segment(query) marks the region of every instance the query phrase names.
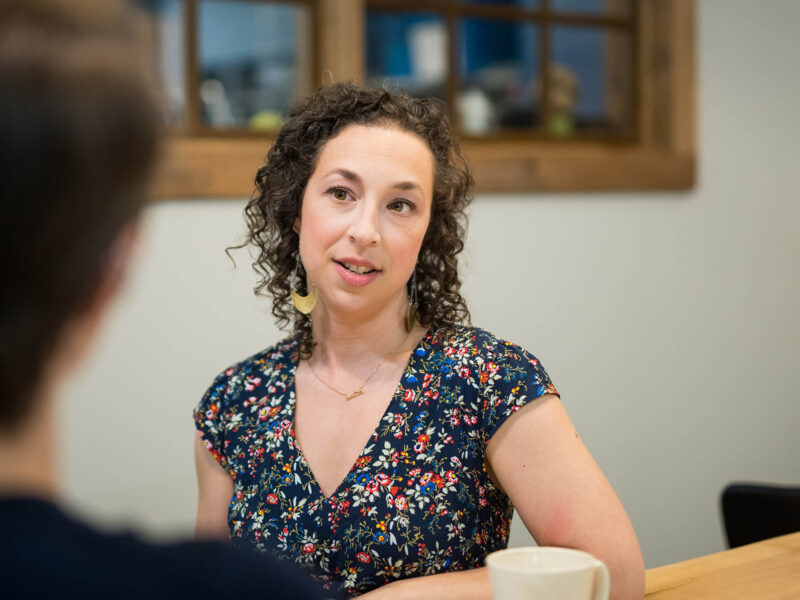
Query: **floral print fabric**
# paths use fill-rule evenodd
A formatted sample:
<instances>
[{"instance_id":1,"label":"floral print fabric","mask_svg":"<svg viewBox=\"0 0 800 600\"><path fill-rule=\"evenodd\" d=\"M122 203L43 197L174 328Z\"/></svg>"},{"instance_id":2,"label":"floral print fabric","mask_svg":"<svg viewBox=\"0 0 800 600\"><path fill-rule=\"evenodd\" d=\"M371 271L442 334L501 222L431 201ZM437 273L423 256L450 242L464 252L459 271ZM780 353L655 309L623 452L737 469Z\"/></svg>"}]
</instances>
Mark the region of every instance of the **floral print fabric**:
<instances>
[{"instance_id":1,"label":"floral print fabric","mask_svg":"<svg viewBox=\"0 0 800 600\"><path fill-rule=\"evenodd\" d=\"M527 403L543 395L557 392L537 359L519 347L476 328L461 328L447 334L431 330L413 351L389 406L347 476L332 495L325 498L294 438L293 425L295 397L294 378L298 358L296 341L289 339L235 365L218 376L195 411L195 422L209 450L235 481L228 516L232 539L236 544L250 545L306 566L325 587L355 596L397 579L479 567L488 553L506 547L513 507L508 497L494 486L484 467L486 444L508 417Z\"/></svg>"}]
</instances>

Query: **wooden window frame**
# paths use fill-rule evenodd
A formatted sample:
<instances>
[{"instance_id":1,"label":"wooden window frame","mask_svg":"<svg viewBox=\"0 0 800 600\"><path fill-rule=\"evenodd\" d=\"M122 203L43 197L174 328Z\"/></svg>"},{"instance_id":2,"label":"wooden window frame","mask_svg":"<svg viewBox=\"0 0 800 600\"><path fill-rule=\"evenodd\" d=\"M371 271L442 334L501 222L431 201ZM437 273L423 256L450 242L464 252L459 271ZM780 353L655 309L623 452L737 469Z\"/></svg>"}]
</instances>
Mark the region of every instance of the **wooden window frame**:
<instances>
[{"instance_id":1,"label":"wooden window frame","mask_svg":"<svg viewBox=\"0 0 800 600\"><path fill-rule=\"evenodd\" d=\"M639 48L636 61L638 105L637 141L629 143L581 141L464 138L461 144L473 169L478 194L640 190L686 190L695 184L695 0L636 0L639 19L637 35ZM154 190L155 198L243 198L251 195L256 172L261 165L274 136L268 134L208 133L173 134L167 139ZM362 80L364 75L364 52L365 0L314 0L313 28L316 45L312 60L319 82ZM187 29L187 44L194 44L194 34Z\"/></svg>"}]
</instances>

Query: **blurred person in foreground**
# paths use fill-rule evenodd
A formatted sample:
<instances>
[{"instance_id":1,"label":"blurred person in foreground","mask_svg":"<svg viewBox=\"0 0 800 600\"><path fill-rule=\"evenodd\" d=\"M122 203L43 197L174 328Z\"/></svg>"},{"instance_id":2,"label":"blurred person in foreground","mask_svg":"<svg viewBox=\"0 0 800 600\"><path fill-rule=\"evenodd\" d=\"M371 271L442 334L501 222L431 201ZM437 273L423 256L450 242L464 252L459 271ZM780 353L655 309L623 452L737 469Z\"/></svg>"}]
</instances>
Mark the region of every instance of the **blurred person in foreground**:
<instances>
[{"instance_id":1,"label":"blurred person in foreground","mask_svg":"<svg viewBox=\"0 0 800 600\"><path fill-rule=\"evenodd\" d=\"M291 569L222 544L207 542L154 546L126 534L105 535L70 517L58 507L58 476L55 469L59 399L63 383L88 353L124 275L135 237L135 222L144 201L158 143L158 113L141 70L130 26L133 17L123 5L107 0L0 0L0 313L0 593L5 598L111 597L116 598L319 598L313 586Z\"/></svg>"}]
</instances>

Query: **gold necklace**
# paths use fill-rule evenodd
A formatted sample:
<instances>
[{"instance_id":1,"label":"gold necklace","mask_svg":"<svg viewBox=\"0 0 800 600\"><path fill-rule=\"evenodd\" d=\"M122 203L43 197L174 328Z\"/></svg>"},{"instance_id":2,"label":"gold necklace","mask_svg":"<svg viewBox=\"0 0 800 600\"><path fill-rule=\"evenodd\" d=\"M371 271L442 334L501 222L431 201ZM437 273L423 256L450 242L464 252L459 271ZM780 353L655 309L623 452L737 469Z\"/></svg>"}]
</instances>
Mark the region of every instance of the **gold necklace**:
<instances>
[{"instance_id":1,"label":"gold necklace","mask_svg":"<svg viewBox=\"0 0 800 600\"><path fill-rule=\"evenodd\" d=\"M400 344L392 351L384 355L361 385L348 394L337 389L332 386L321 377L312 366L310 360L306 361L313 374L318 380L332 391L337 394L344 397L348 401L364 394L363 389L364 387L370 380L390 355L394 354L404 345L411 333L410 330Z\"/></svg>"},{"instance_id":2,"label":"gold necklace","mask_svg":"<svg viewBox=\"0 0 800 600\"><path fill-rule=\"evenodd\" d=\"M383 357L363 383L349 394L339 391L324 380L319 375L314 369L309 360L307 362L309 367L316 378L332 391L339 395L344 397L348 401L353 399L363 394L363 388L377 371L386 359Z\"/></svg>"}]
</instances>

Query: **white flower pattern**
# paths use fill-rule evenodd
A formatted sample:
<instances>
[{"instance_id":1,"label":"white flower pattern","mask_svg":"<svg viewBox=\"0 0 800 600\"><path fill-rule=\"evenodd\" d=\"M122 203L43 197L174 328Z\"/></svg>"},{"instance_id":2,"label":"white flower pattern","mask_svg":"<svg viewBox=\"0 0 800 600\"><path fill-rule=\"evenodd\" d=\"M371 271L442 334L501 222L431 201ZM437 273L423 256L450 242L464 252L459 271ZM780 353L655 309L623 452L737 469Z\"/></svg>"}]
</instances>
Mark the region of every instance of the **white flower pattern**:
<instances>
[{"instance_id":1,"label":"white flower pattern","mask_svg":"<svg viewBox=\"0 0 800 600\"><path fill-rule=\"evenodd\" d=\"M325 587L356 596L396 579L479 567L488 553L506 546L513 506L508 498L494 486L484 467L485 445L504 421L523 405L543 395L558 393L537 359L519 347L476 328L461 328L447 334L430 330L412 354L392 400L369 441L338 489L328 499L322 494L294 438L294 375L297 363L297 343L290 338L226 370L216 378L195 411L195 421L208 449L234 479L234 493L228 513L231 536L236 544L252 546L306 566Z\"/></svg>"}]
</instances>

